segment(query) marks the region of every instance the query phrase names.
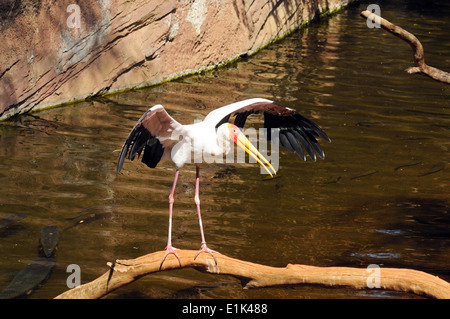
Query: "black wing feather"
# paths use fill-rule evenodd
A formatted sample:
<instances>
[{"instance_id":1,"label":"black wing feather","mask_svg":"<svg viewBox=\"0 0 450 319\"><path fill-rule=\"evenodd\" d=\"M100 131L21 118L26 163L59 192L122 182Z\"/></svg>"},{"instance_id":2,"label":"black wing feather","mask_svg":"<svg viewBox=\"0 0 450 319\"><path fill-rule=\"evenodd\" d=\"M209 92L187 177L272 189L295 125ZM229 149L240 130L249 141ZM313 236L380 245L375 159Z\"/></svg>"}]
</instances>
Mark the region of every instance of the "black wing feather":
<instances>
[{"instance_id":1,"label":"black wing feather","mask_svg":"<svg viewBox=\"0 0 450 319\"><path fill-rule=\"evenodd\" d=\"M330 143L329 138L323 130L317 125L294 110L285 107L274 102L268 103L261 102L250 105L234 112L235 117L234 124L242 129L249 115L258 113L263 110L264 116L264 126L267 130L266 137L269 142L272 138L271 130L275 129L279 131L280 144L292 152L296 152L303 160L306 160L305 151L313 161L316 161L316 153L320 158L324 159L324 152L317 139L319 137ZM230 114L226 118L222 119L217 126L229 120Z\"/></svg>"},{"instance_id":2,"label":"black wing feather","mask_svg":"<svg viewBox=\"0 0 450 319\"><path fill-rule=\"evenodd\" d=\"M245 124L246 121L248 116L259 112L251 110L249 111L245 111L241 113L237 113L236 116L234 123L236 126L242 129Z\"/></svg>"},{"instance_id":3,"label":"black wing feather","mask_svg":"<svg viewBox=\"0 0 450 319\"><path fill-rule=\"evenodd\" d=\"M280 130L279 138L280 142L280 144L288 149L289 151L294 152L294 149L290 142L288 137L287 135L288 131L284 130Z\"/></svg>"},{"instance_id":4,"label":"black wing feather","mask_svg":"<svg viewBox=\"0 0 450 319\"><path fill-rule=\"evenodd\" d=\"M162 156L164 151L163 147L159 140L150 133L142 124L142 120L148 113L147 111L133 128L126 140L121 150L118 161L116 170L117 174L121 171L125 158L133 161L137 154L140 157L142 151L145 150L141 161L151 168L156 167Z\"/></svg>"},{"instance_id":5,"label":"black wing feather","mask_svg":"<svg viewBox=\"0 0 450 319\"><path fill-rule=\"evenodd\" d=\"M147 141L147 142L142 159L143 164L144 163L151 168L155 168L156 166L159 162L164 152L164 149L162 145L157 138L152 138Z\"/></svg>"},{"instance_id":6,"label":"black wing feather","mask_svg":"<svg viewBox=\"0 0 450 319\"><path fill-rule=\"evenodd\" d=\"M301 130L294 130L292 131L296 138L306 151L313 161L317 160L316 159L314 152L310 144L304 134L302 134ZM306 160L306 158L303 159Z\"/></svg>"},{"instance_id":7,"label":"black wing feather","mask_svg":"<svg viewBox=\"0 0 450 319\"><path fill-rule=\"evenodd\" d=\"M286 130L286 135L293 149L292 152L294 152L295 151L299 156L301 158L304 160L306 160L306 158L301 146L297 139L293 133L292 131ZM314 152L313 155L311 158L315 161L316 160Z\"/></svg>"}]
</instances>

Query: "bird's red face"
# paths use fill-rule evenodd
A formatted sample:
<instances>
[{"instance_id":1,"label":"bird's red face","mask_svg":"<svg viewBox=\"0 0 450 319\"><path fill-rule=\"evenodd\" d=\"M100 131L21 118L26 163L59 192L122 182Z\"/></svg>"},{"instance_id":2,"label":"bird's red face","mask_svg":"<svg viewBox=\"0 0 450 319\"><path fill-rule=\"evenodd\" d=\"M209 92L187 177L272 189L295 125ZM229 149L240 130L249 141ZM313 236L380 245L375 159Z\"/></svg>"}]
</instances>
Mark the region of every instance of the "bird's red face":
<instances>
[{"instance_id":1,"label":"bird's red face","mask_svg":"<svg viewBox=\"0 0 450 319\"><path fill-rule=\"evenodd\" d=\"M238 127L237 126L230 123L229 122L228 127L230 135L229 136L232 141L237 144L238 136L242 134L242 133Z\"/></svg>"},{"instance_id":2,"label":"bird's red face","mask_svg":"<svg viewBox=\"0 0 450 319\"><path fill-rule=\"evenodd\" d=\"M267 160L253 145L236 125L229 123L228 126L229 134L229 138L236 144L243 149L253 158L272 176L277 173L272 166ZM271 170L270 172L269 167Z\"/></svg>"}]
</instances>

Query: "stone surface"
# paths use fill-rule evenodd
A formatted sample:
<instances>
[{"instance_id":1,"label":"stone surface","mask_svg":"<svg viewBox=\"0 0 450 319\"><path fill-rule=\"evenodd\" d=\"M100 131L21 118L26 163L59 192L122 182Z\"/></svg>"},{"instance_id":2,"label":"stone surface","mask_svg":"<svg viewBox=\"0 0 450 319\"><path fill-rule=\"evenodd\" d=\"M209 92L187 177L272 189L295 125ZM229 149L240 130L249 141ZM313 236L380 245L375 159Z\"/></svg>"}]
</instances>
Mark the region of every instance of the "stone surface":
<instances>
[{"instance_id":1,"label":"stone surface","mask_svg":"<svg viewBox=\"0 0 450 319\"><path fill-rule=\"evenodd\" d=\"M295 0L287 1L265 0L87 0L3 0L0 6L0 30L2 45L0 49L0 119L5 119L16 114L117 91L154 84L224 63L245 54L251 54L273 40L282 36L314 17L318 12L333 11L351 2L351 0Z\"/></svg>"}]
</instances>

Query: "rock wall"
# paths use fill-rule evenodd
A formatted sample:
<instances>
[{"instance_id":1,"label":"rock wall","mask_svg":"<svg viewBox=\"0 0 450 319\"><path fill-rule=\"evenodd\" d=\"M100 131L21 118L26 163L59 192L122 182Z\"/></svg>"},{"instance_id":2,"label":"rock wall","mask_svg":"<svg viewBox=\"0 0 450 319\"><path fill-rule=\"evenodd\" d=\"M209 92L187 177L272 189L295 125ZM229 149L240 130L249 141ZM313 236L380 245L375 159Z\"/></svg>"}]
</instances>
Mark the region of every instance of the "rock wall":
<instances>
[{"instance_id":1,"label":"rock wall","mask_svg":"<svg viewBox=\"0 0 450 319\"><path fill-rule=\"evenodd\" d=\"M44 108L111 92L158 83L230 61L244 54L251 54L268 43L294 29L315 16L318 12L335 11L353 0L134 0L2 0L0 7L0 37L2 44L0 48L0 120L35 109Z\"/></svg>"}]
</instances>

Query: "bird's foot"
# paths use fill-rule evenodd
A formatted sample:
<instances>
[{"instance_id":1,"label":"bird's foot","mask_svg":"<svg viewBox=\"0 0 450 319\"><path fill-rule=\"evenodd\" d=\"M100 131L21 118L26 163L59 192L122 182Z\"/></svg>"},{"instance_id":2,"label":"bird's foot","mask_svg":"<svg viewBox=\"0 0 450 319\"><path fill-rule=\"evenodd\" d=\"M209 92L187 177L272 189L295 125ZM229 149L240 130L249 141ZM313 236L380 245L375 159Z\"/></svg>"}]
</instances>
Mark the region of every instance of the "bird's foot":
<instances>
[{"instance_id":1,"label":"bird's foot","mask_svg":"<svg viewBox=\"0 0 450 319\"><path fill-rule=\"evenodd\" d=\"M202 243L200 250L197 253L194 258L194 260L196 259L199 254L203 252L206 253L210 254L213 258L215 262L216 266L217 264L217 260L214 254L214 253L221 254L216 251L212 250L207 247L206 243Z\"/></svg>"},{"instance_id":2,"label":"bird's foot","mask_svg":"<svg viewBox=\"0 0 450 319\"><path fill-rule=\"evenodd\" d=\"M179 257L175 251L175 250L178 250L169 244L166 248L165 253L160 265L160 271L165 260L168 255L173 254L178 260L181 269L181 267L182 267L180 258Z\"/></svg>"}]
</instances>

